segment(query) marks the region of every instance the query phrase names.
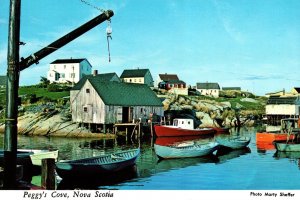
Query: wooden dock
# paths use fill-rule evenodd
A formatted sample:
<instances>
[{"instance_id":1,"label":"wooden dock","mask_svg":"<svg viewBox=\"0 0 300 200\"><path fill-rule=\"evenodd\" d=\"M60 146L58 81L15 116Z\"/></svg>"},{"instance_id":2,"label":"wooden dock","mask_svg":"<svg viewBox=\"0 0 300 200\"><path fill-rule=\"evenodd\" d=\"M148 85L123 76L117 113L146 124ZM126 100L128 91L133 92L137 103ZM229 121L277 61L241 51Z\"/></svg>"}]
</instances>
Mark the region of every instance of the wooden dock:
<instances>
[{"instance_id":1,"label":"wooden dock","mask_svg":"<svg viewBox=\"0 0 300 200\"><path fill-rule=\"evenodd\" d=\"M131 135L132 138L134 134L138 137L142 136L141 135L141 123L139 122L135 122L137 123L120 123L114 124L113 129L114 129L113 132L115 134L117 134L119 128L125 128L125 132L127 138L128 135L128 128L133 129Z\"/></svg>"}]
</instances>

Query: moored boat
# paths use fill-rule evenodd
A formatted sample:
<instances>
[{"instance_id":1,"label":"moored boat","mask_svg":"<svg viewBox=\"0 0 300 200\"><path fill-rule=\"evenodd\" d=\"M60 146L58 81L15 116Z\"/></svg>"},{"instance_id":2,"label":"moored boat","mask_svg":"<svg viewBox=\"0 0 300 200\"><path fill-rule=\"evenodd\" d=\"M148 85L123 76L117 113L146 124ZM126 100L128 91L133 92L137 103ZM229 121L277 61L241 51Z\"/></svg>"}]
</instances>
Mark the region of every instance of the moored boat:
<instances>
[{"instance_id":1,"label":"moored boat","mask_svg":"<svg viewBox=\"0 0 300 200\"><path fill-rule=\"evenodd\" d=\"M279 142L275 142L275 147L277 151L290 152L300 152L300 144L298 143L293 143Z\"/></svg>"},{"instance_id":2,"label":"moored boat","mask_svg":"<svg viewBox=\"0 0 300 200\"><path fill-rule=\"evenodd\" d=\"M230 128L226 127L208 127L211 128L217 133L215 134L224 134L229 133Z\"/></svg>"},{"instance_id":3,"label":"moored boat","mask_svg":"<svg viewBox=\"0 0 300 200\"><path fill-rule=\"evenodd\" d=\"M227 147L233 149L238 149L246 147L250 142L251 138L249 137L244 137L239 136L235 137L225 137L227 138L218 137L216 138L216 142L217 142L222 146Z\"/></svg>"},{"instance_id":4,"label":"moored boat","mask_svg":"<svg viewBox=\"0 0 300 200\"><path fill-rule=\"evenodd\" d=\"M192 119L181 119L177 118L173 120L173 125L156 125L154 126L155 132L158 137L163 137L186 136L203 135L207 135L211 134L212 135L216 132L211 128L194 128L194 124Z\"/></svg>"},{"instance_id":5,"label":"moored boat","mask_svg":"<svg viewBox=\"0 0 300 200\"><path fill-rule=\"evenodd\" d=\"M256 142L265 142L272 143L276 141L280 141L293 140L295 138L295 134L292 134L284 133L280 131L276 131L272 132L257 132L256 135Z\"/></svg>"},{"instance_id":6,"label":"moored boat","mask_svg":"<svg viewBox=\"0 0 300 200\"><path fill-rule=\"evenodd\" d=\"M42 159L52 158L55 159L56 162L58 158L58 150L52 150L54 151L46 150L30 150L34 153L30 155L31 160L33 165L40 166L42 165Z\"/></svg>"},{"instance_id":7,"label":"moored boat","mask_svg":"<svg viewBox=\"0 0 300 200\"><path fill-rule=\"evenodd\" d=\"M256 133L256 142L267 142L272 143L278 141L284 141L291 140L295 139L295 135L297 135L300 131L299 126L299 122L300 122L298 118L283 118L285 119L281 119L280 123L281 123L280 129L272 131L260 131Z\"/></svg>"},{"instance_id":8,"label":"moored boat","mask_svg":"<svg viewBox=\"0 0 300 200\"><path fill-rule=\"evenodd\" d=\"M165 146L176 145L176 144L190 141L201 140L213 138L213 135L203 135L197 136L197 135L195 136L183 136L165 137L157 137L155 141L155 144Z\"/></svg>"},{"instance_id":9,"label":"moored boat","mask_svg":"<svg viewBox=\"0 0 300 200\"><path fill-rule=\"evenodd\" d=\"M81 177L91 177L99 175L106 175L113 172L118 172L126 168L135 164L136 160L140 153L140 148L136 149L126 150L106 155L87 158L75 160L64 161L60 161L56 163L56 171L61 178L72 178L80 176Z\"/></svg>"},{"instance_id":10,"label":"moored boat","mask_svg":"<svg viewBox=\"0 0 300 200\"><path fill-rule=\"evenodd\" d=\"M211 154L212 153L216 150L217 150L219 146L218 143L214 142L208 142L210 143L202 144L189 144L191 143L175 146L163 146L155 144L154 143L154 148L155 152L159 158L167 159L172 158L178 158L195 157L199 157Z\"/></svg>"}]
</instances>

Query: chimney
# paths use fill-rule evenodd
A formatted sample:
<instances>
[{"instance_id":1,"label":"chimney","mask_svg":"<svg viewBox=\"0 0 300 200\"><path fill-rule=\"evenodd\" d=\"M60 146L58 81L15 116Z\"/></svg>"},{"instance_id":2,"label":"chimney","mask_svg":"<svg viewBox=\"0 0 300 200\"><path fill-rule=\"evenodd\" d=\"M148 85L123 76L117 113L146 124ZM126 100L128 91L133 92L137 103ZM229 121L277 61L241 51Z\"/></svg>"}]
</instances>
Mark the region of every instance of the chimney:
<instances>
[{"instance_id":1,"label":"chimney","mask_svg":"<svg viewBox=\"0 0 300 200\"><path fill-rule=\"evenodd\" d=\"M93 76L99 75L98 74L98 70L93 70Z\"/></svg>"}]
</instances>

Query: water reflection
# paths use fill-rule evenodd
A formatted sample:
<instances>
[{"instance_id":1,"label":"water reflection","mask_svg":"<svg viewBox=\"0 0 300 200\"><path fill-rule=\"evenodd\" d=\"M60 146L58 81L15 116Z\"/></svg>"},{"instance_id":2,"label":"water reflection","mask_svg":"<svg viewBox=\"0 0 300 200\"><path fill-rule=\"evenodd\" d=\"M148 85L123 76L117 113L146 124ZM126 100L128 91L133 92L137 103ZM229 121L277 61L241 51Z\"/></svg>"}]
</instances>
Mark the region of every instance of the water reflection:
<instances>
[{"instance_id":1,"label":"water reflection","mask_svg":"<svg viewBox=\"0 0 300 200\"><path fill-rule=\"evenodd\" d=\"M63 190L76 189L105 189L105 186L110 185L110 186L124 182L138 177L136 165L127 168L121 171L104 175L97 175L93 177L83 178L81 177L80 179L76 178L76 176L72 179L62 179L59 183L57 187L57 189Z\"/></svg>"},{"instance_id":2,"label":"water reflection","mask_svg":"<svg viewBox=\"0 0 300 200\"><path fill-rule=\"evenodd\" d=\"M251 153L251 149L249 147L245 147L240 149L232 149L224 147L222 147L218 149L216 155L218 158L219 159L219 163L227 162L229 160L240 157L240 156Z\"/></svg>"},{"instance_id":3,"label":"water reflection","mask_svg":"<svg viewBox=\"0 0 300 200\"><path fill-rule=\"evenodd\" d=\"M290 152L276 151L273 157L278 160L279 159L287 159L291 162L296 164L300 170L300 152Z\"/></svg>"},{"instance_id":4,"label":"water reflection","mask_svg":"<svg viewBox=\"0 0 300 200\"><path fill-rule=\"evenodd\" d=\"M101 177L94 180L73 180L71 181L63 180L58 184L58 189L126 189L148 189L152 190L163 189L206 189L211 190L228 189L232 190L239 189L248 189L252 190L257 189L276 189L280 190L285 189L300 189L299 159L298 155L294 153L284 152L274 154L275 150L268 147L261 147L255 141L257 129L252 127L242 129L237 133L232 129L229 136L237 134L251 136L251 141L248 148L237 150L221 150L221 149L208 157L178 159L159 161L153 149L153 143L158 142L150 138L139 141L122 138L118 138L115 140L101 140L78 138L60 138L32 137L18 136L18 148L32 148L34 149L55 148L59 149L59 159L76 159L109 153L120 150L132 148L140 146L141 150L141 154L136 163L134 170L121 174L117 174L106 177ZM213 141L215 138L191 138L199 142L208 141ZM0 134L0 147L3 147L3 135ZM285 172L289 169L289 173Z\"/></svg>"}]
</instances>

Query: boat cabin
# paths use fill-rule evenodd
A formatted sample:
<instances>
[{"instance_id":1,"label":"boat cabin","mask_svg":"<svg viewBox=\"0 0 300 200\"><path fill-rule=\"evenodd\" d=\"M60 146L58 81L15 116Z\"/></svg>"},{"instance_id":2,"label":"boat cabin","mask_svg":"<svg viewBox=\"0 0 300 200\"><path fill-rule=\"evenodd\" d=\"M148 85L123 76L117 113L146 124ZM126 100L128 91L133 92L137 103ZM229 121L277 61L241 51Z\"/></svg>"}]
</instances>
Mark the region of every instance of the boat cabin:
<instances>
[{"instance_id":1,"label":"boat cabin","mask_svg":"<svg viewBox=\"0 0 300 200\"><path fill-rule=\"evenodd\" d=\"M173 121L173 126L178 128L189 129L194 129L194 123L193 119L181 119L175 118Z\"/></svg>"}]
</instances>

